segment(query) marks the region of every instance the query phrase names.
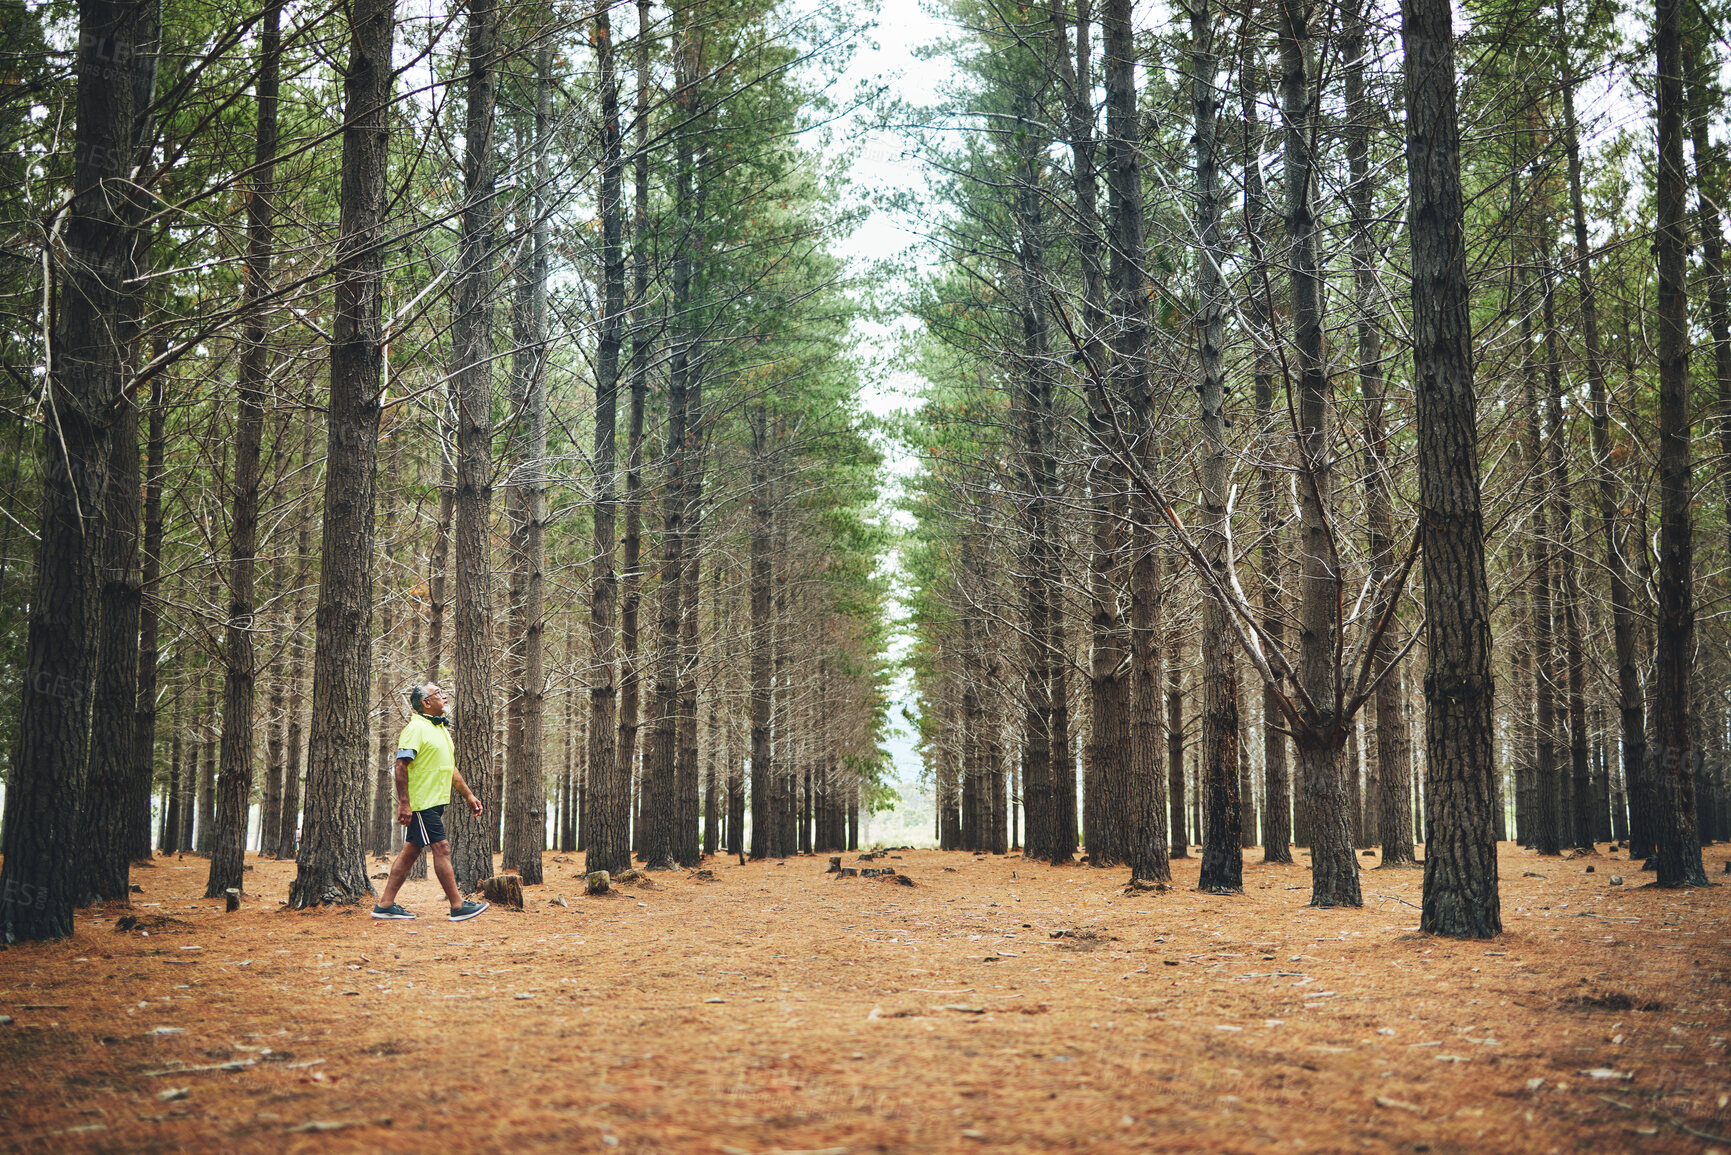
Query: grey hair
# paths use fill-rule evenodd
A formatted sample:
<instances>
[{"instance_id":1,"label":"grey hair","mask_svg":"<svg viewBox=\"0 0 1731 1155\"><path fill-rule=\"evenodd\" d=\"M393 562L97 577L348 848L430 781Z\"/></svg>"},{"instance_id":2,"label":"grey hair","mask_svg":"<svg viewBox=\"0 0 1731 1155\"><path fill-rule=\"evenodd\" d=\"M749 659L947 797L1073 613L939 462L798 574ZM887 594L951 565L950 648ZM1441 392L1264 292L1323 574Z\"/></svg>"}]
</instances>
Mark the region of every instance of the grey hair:
<instances>
[{"instance_id":1,"label":"grey hair","mask_svg":"<svg viewBox=\"0 0 1731 1155\"><path fill-rule=\"evenodd\" d=\"M428 687L435 683L428 682L415 685L409 692L409 701L412 708L416 713L420 712Z\"/></svg>"}]
</instances>

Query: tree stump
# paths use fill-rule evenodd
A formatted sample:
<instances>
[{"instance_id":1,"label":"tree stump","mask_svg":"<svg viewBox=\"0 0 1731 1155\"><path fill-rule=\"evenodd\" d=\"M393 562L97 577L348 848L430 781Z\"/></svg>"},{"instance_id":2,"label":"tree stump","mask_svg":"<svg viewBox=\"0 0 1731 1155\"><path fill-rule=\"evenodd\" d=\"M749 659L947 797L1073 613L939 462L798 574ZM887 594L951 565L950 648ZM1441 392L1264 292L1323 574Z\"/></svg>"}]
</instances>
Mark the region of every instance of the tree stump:
<instances>
[{"instance_id":1,"label":"tree stump","mask_svg":"<svg viewBox=\"0 0 1731 1155\"><path fill-rule=\"evenodd\" d=\"M841 868L838 873L838 877L844 878L851 877L857 877L860 871L856 868Z\"/></svg>"},{"instance_id":2,"label":"tree stump","mask_svg":"<svg viewBox=\"0 0 1731 1155\"><path fill-rule=\"evenodd\" d=\"M240 904L240 892L238 888L227 888L225 891L226 907L226 912L235 912L239 910Z\"/></svg>"},{"instance_id":3,"label":"tree stump","mask_svg":"<svg viewBox=\"0 0 1731 1155\"><path fill-rule=\"evenodd\" d=\"M480 892L487 901L498 906L522 910L524 905L521 880L517 874L501 874L482 880L479 887Z\"/></svg>"},{"instance_id":4,"label":"tree stump","mask_svg":"<svg viewBox=\"0 0 1731 1155\"><path fill-rule=\"evenodd\" d=\"M830 855L828 859L829 866L825 873L838 873L841 868L841 855Z\"/></svg>"},{"instance_id":5,"label":"tree stump","mask_svg":"<svg viewBox=\"0 0 1731 1155\"><path fill-rule=\"evenodd\" d=\"M611 881L609 871L597 871L587 875L585 879L585 893L592 896L606 894L611 890Z\"/></svg>"}]
</instances>

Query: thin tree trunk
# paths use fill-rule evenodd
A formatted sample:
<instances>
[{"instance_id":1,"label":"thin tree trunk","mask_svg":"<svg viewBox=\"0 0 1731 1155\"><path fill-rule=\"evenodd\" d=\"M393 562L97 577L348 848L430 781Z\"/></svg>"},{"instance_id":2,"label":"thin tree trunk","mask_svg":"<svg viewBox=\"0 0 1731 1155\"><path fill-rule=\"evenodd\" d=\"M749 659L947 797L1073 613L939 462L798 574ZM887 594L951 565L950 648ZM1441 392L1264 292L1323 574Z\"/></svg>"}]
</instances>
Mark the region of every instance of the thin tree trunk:
<instances>
[{"instance_id":1,"label":"thin tree trunk","mask_svg":"<svg viewBox=\"0 0 1731 1155\"><path fill-rule=\"evenodd\" d=\"M1132 0L1107 0L1102 16L1103 60L1107 113L1106 166L1110 206L1109 282L1113 333L1112 394L1124 400L1135 441L1123 451L1139 455L1145 467L1153 465L1153 406L1148 360L1150 320L1149 279L1144 266L1144 214L1140 159L1141 135L1135 76L1136 53L1131 27ZM1159 745L1156 736L1160 698L1159 619L1159 559L1155 549L1155 511L1151 500L1139 487L1128 494L1129 529L1127 566L1130 590L1129 669L1119 674L1115 738L1106 766L1121 823L1115 849L1133 879L1164 880L1170 878L1165 811L1165 777L1159 771Z\"/></svg>"},{"instance_id":2,"label":"thin tree trunk","mask_svg":"<svg viewBox=\"0 0 1731 1155\"><path fill-rule=\"evenodd\" d=\"M642 798L641 783L634 799L631 788L636 767L640 708L639 619L642 580L641 546L642 476L645 414L650 359L653 353L648 297L649 163L648 156L650 0L638 0L637 82L635 115L634 192L633 347L630 379L622 598L620 633L621 660L618 723L618 756L624 788L621 819L631 831L629 847L640 850L643 832L641 821L630 829L633 800L640 816Z\"/></svg>"},{"instance_id":3,"label":"thin tree trunk","mask_svg":"<svg viewBox=\"0 0 1731 1155\"><path fill-rule=\"evenodd\" d=\"M1358 369L1365 414L1365 490L1372 586L1387 591L1395 569L1392 465L1384 413L1385 399L1384 355L1379 318L1384 309L1378 288L1369 147L1372 112L1365 88L1366 55L1364 8L1355 2L1342 36L1347 107L1346 146L1351 181L1352 249L1357 313ZM1382 845L1381 868L1413 865L1414 854L1407 761L1410 743L1403 710L1404 680L1401 669L1388 671L1374 693L1377 793L1366 804L1375 807L1374 827ZM1394 659L1393 642L1385 634L1372 661L1380 673Z\"/></svg>"},{"instance_id":4,"label":"thin tree trunk","mask_svg":"<svg viewBox=\"0 0 1731 1155\"><path fill-rule=\"evenodd\" d=\"M154 762L156 745L160 618L158 610L163 534L162 496L166 447L166 387L163 375L152 381L144 478L142 567L140 593L138 684L135 719L133 766L131 773L133 798L127 809L133 826L130 852L135 860L148 860L151 856L150 804L154 781Z\"/></svg>"},{"instance_id":5,"label":"thin tree trunk","mask_svg":"<svg viewBox=\"0 0 1731 1155\"><path fill-rule=\"evenodd\" d=\"M1547 392L1547 420L1546 465L1554 505L1555 555L1558 566L1553 587L1560 603L1569 741L1569 812L1563 826L1571 845L1590 854L1594 849L1593 794L1587 732L1585 649L1581 586L1574 533L1573 483L1570 477L1566 447L1569 439L1564 419L1560 340L1555 313L1554 280L1548 239L1541 239L1540 266Z\"/></svg>"},{"instance_id":6,"label":"thin tree trunk","mask_svg":"<svg viewBox=\"0 0 1731 1155\"><path fill-rule=\"evenodd\" d=\"M230 534L229 599L224 647L226 662L216 829L205 897L220 897L228 889L244 890L244 857L253 774L256 676L253 640L261 458L265 398L272 358L261 301L269 291L274 244L274 211L280 57L280 3L271 3L260 27L260 62L256 93L257 119L253 184L248 201L248 253L243 291L244 324L235 443L232 520Z\"/></svg>"},{"instance_id":7,"label":"thin tree trunk","mask_svg":"<svg viewBox=\"0 0 1731 1155\"><path fill-rule=\"evenodd\" d=\"M460 799L446 812L453 866L459 890L472 893L492 871L492 853L499 826L495 812L500 800L495 790L495 722L492 679L490 521L492 481L492 335L494 276L493 241L495 222L495 80L498 12L493 0L472 0L468 7L463 209L452 344L457 415L457 473L454 503L455 588L455 688L453 734L456 769L487 810L477 819Z\"/></svg>"},{"instance_id":8,"label":"thin tree trunk","mask_svg":"<svg viewBox=\"0 0 1731 1155\"><path fill-rule=\"evenodd\" d=\"M1200 553L1219 579L1226 579L1228 452L1225 439L1224 288L1220 266L1219 216L1221 199L1216 126L1220 100L1214 10L1207 0L1199 0L1191 6L1190 76L1195 153L1198 313L1195 322L1199 369L1197 389L1202 440ZM1205 590L1201 641L1203 706L1201 722L1200 782L1204 814L1199 889L1213 893L1242 892L1243 800L1239 780L1239 700L1236 656L1225 602Z\"/></svg>"},{"instance_id":9,"label":"thin tree trunk","mask_svg":"<svg viewBox=\"0 0 1731 1155\"><path fill-rule=\"evenodd\" d=\"M524 886L543 882L542 855L546 840L546 805L544 780L545 616L547 404L545 365L547 282L549 265L546 193L551 177L549 158L553 52L551 39L542 41L535 58L534 192L525 207L528 215L528 260L520 261L513 312L513 392L522 413L515 459L523 473L513 488L516 517L513 524L514 582L520 589L513 632L518 645L515 747L507 749L505 798L506 814L502 867L517 870ZM623 309L623 299L607 303Z\"/></svg>"},{"instance_id":10,"label":"thin tree trunk","mask_svg":"<svg viewBox=\"0 0 1731 1155\"><path fill-rule=\"evenodd\" d=\"M1258 446L1258 516L1263 538L1259 587L1261 628L1272 646L1279 646L1285 629L1281 601L1284 521L1277 495L1277 464L1282 422L1274 406L1273 332L1269 299L1272 291L1264 237L1269 225L1261 160L1265 140L1256 108L1264 74L1257 60L1254 37L1242 33L1240 98L1243 127L1244 215L1246 239L1250 247L1250 269L1245 312L1255 340L1253 390ZM1263 862L1288 863L1292 862L1292 784L1278 695L1273 686L1262 685L1264 797L1262 811Z\"/></svg>"},{"instance_id":11,"label":"thin tree trunk","mask_svg":"<svg viewBox=\"0 0 1731 1155\"><path fill-rule=\"evenodd\" d=\"M772 659L771 586L772 581L771 526L773 500L770 471L768 415L761 401L749 415L752 435L749 562L750 640L750 788L751 830L750 857L758 859L770 856L773 842L773 769L771 763Z\"/></svg>"},{"instance_id":12,"label":"thin tree trunk","mask_svg":"<svg viewBox=\"0 0 1731 1155\"><path fill-rule=\"evenodd\" d=\"M1657 219L1659 404L1658 471L1660 510L1657 623L1655 657L1653 800L1657 825L1653 832L1657 885L1665 888L1707 884L1699 845L1689 712L1695 621L1691 582L1693 561L1688 363L1689 342L1686 291L1686 175L1683 156L1683 91L1680 0L1657 0L1655 26L1658 129Z\"/></svg>"},{"instance_id":13,"label":"thin tree trunk","mask_svg":"<svg viewBox=\"0 0 1731 1155\"><path fill-rule=\"evenodd\" d=\"M594 507L594 558L591 564L589 786L584 818L586 870L618 872L629 866L629 758L620 744L619 693L615 681L618 659L616 624L619 579L614 567L615 549L618 359L623 318L624 265L621 211L622 164L614 47L608 9L604 4L596 9L594 38L599 71L602 141L601 192L605 271L605 311L598 346L594 446L596 495ZM646 242L640 232L634 239L639 247Z\"/></svg>"},{"instance_id":14,"label":"thin tree trunk","mask_svg":"<svg viewBox=\"0 0 1731 1155\"><path fill-rule=\"evenodd\" d=\"M1280 46L1290 295L1298 373L1296 402L1301 558L1299 681L1312 706L1297 743L1299 766L1312 826L1313 906L1362 905L1346 789L1339 758L1350 720L1339 714L1335 655L1340 627L1341 578L1328 524L1332 495L1332 438L1329 381L1323 348L1322 285L1317 253L1317 224L1313 198L1315 171L1313 140L1316 103L1310 68L1310 34L1300 0L1280 0Z\"/></svg>"},{"instance_id":15,"label":"thin tree trunk","mask_svg":"<svg viewBox=\"0 0 1731 1155\"><path fill-rule=\"evenodd\" d=\"M399 475L402 450L397 438L387 449L386 480L385 486L387 497L383 522L384 582L386 593L381 600L377 687L377 737L374 760L374 779L369 844L373 854L384 855L391 853L397 833L394 782L394 738L402 723L398 712L392 708L395 697L390 662L390 639L394 625L394 600L390 593L394 580L395 499L400 487Z\"/></svg>"},{"instance_id":16,"label":"thin tree trunk","mask_svg":"<svg viewBox=\"0 0 1731 1155\"><path fill-rule=\"evenodd\" d=\"M1605 540L1623 767L1635 823L1630 858L1642 858L1650 852L1650 834L1645 831L1646 793L1646 716L1637 655L1634 598L1622 537L1617 478L1612 466L1610 411L1597 313L1597 298L1584 202L1583 177L1574 100L1575 78L1573 62L1565 59L1565 76L1561 78L1564 141L1568 159L1570 197L1583 339L1589 388L1593 457L1600 528ZM1558 22L1560 42L1567 44L1567 18L1559 1Z\"/></svg>"},{"instance_id":17,"label":"thin tree trunk","mask_svg":"<svg viewBox=\"0 0 1731 1155\"><path fill-rule=\"evenodd\" d=\"M662 480L662 549L654 668L653 727L644 751L642 820L644 825L642 853L647 869L669 869L676 865L678 796L676 779L680 633L685 567L687 475L690 463L686 445L692 342L687 334L676 336L668 376L666 442ZM695 113L696 50L687 9L676 9L676 91L674 101L682 128L675 137L675 244L672 262L672 314L682 328L690 324L685 315L690 299L695 238L693 226L693 151L689 124Z\"/></svg>"},{"instance_id":18,"label":"thin tree trunk","mask_svg":"<svg viewBox=\"0 0 1731 1155\"><path fill-rule=\"evenodd\" d=\"M271 673L266 746L265 777L260 810L260 834L258 851L261 857L276 857L282 822L283 782L287 721L287 678L279 667ZM274 549L270 580L272 595L278 604L275 620L278 643L286 644L294 630L287 548ZM289 445L293 424L293 416L285 416L278 425L276 453L279 461L279 484L287 482L295 470L296 458ZM287 503L293 508L297 503L292 496Z\"/></svg>"},{"instance_id":19,"label":"thin tree trunk","mask_svg":"<svg viewBox=\"0 0 1731 1155\"><path fill-rule=\"evenodd\" d=\"M1024 642L1024 798L1027 816L1027 858L1051 860L1053 851L1052 714L1053 662L1051 624L1056 593L1053 583L1056 547L1052 539L1050 496L1056 470L1047 446L1052 391L1045 305L1045 228L1038 182L1043 135L1032 131L1030 108L1025 101L1018 109L1024 141L1018 155L1016 198L1019 273L1016 305L1021 334L1021 357L1016 372L1021 433L1020 476L1026 500L1018 503L1025 521L1022 558L1023 594L1027 624Z\"/></svg>"},{"instance_id":20,"label":"thin tree trunk","mask_svg":"<svg viewBox=\"0 0 1731 1155\"><path fill-rule=\"evenodd\" d=\"M303 422L302 458L305 469L303 487L297 501L296 557L292 597L288 599L284 627L290 638L287 677L288 686L283 791L275 856L280 860L296 858L300 823L303 737L303 690L305 677L306 649L304 625L307 581L310 569L312 464L311 459L313 422L309 412Z\"/></svg>"},{"instance_id":21,"label":"thin tree trunk","mask_svg":"<svg viewBox=\"0 0 1731 1155\"><path fill-rule=\"evenodd\" d=\"M687 403L685 492L682 496L686 521L678 656L676 751L674 780L676 833L673 850L680 866L693 869L700 864L702 854L699 842L699 755L697 725L699 664L702 654L699 626L701 578L704 474L703 373L702 358L694 342L688 370L690 381Z\"/></svg>"},{"instance_id":22,"label":"thin tree trunk","mask_svg":"<svg viewBox=\"0 0 1731 1155\"><path fill-rule=\"evenodd\" d=\"M165 856L180 849L181 809L181 788L184 746L181 703L182 680L175 678L170 703L170 742L169 775L166 790L159 848Z\"/></svg>"}]
</instances>

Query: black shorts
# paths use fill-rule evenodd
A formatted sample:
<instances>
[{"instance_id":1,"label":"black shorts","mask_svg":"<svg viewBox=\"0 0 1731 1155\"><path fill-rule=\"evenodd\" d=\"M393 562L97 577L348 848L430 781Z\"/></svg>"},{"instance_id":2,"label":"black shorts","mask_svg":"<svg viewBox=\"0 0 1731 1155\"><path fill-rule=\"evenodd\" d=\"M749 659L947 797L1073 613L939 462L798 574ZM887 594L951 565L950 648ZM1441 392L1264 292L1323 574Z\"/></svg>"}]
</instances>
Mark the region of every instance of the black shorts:
<instances>
[{"instance_id":1,"label":"black shorts","mask_svg":"<svg viewBox=\"0 0 1731 1155\"><path fill-rule=\"evenodd\" d=\"M419 847L426 847L436 843L445 841L447 837L441 818L446 805L441 805L412 813L406 831L406 842Z\"/></svg>"}]
</instances>

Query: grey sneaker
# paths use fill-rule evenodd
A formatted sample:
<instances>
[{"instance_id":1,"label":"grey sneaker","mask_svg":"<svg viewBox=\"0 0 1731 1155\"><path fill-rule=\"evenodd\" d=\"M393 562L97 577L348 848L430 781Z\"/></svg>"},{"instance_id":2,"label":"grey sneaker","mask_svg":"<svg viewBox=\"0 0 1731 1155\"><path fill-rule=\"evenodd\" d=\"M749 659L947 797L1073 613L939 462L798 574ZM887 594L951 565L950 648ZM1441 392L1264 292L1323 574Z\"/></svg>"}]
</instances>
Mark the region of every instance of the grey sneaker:
<instances>
[{"instance_id":1,"label":"grey sneaker","mask_svg":"<svg viewBox=\"0 0 1731 1155\"><path fill-rule=\"evenodd\" d=\"M485 902L479 903L466 899L462 905L451 909L449 920L453 922L464 921L475 917L488 908L490 904Z\"/></svg>"},{"instance_id":2,"label":"grey sneaker","mask_svg":"<svg viewBox=\"0 0 1731 1155\"><path fill-rule=\"evenodd\" d=\"M373 918L382 920L391 919L415 919L415 915L400 905L394 903L388 907L374 906L372 913Z\"/></svg>"}]
</instances>

